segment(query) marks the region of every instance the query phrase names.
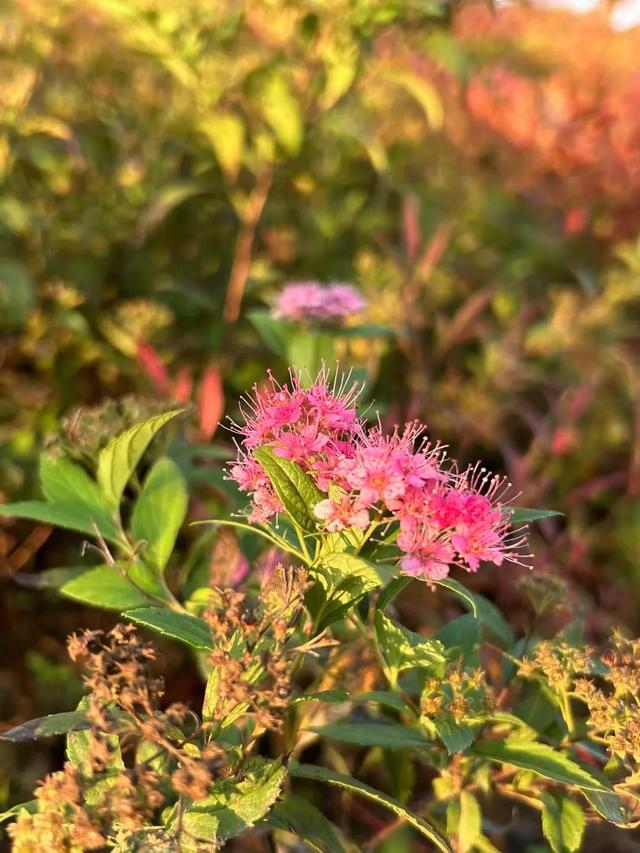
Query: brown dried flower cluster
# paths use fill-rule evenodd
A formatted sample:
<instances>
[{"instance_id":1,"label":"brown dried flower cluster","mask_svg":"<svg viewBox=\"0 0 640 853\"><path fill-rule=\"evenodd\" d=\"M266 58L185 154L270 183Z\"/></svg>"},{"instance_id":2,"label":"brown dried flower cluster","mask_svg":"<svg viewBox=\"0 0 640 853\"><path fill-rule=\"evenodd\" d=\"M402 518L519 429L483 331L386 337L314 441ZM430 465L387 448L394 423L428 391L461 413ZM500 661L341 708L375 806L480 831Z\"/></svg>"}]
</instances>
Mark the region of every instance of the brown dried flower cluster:
<instances>
[{"instance_id":1,"label":"brown dried flower cluster","mask_svg":"<svg viewBox=\"0 0 640 853\"><path fill-rule=\"evenodd\" d=\"M617 633L613 635L613 648L601 658L608 671L601 678L602 686L598 686L593 680L583 679L576 680L574 692L587 705L589 712L588 724L593 734L603 739L608 749L622 758L640 764L640 639L630 640Z\"/></svg>"},{"instance_id":2,"label":"brown dried flower cluster","mask_svg":"<svg viewBox=\"0 0 640 853\"><path fill-rule=\"evenodd\" d=\"M156 655L151 645L142 641L131 625L117 625L111 632L89 631L70 637L68 644L71 659L83 661L87 669L84 682L88 692L83 701L89 728L71 733L68 746L69 760L62 771L47 776L36 793L38 811L32 815L23 810L10 830L16 853L62 852L73 853L104 846L118 837L134 836L148 826L159 809L182 796L197 800L208 795L214 781L227 773L226 751L214 743L202 743L202 731L198 721L190 739L180 729L192 715L185 706L175 704L160 712L157 708L163 693L163 682L148 669ZM122 750L129 750L136 757L132 768L124 765Z\"/></svg>"},{"instance_id":3,"label":"brown dried flower cluster","mask_svg":"<svg viewBox=\"0 0 640 853\"><path fill-rule=\"evenodd\" d=\"M593 651L590 647L575 647L564 641L543 641L538 644L530 658L523 658L519 665L518 674L525 678L543 677L551 688L567 690L571 688L576 676L591 672Z\"/></svg>"},{"instance_id":4,"label":"brown dried flower cluster","mask_svg":"<svg viewBox=\"0 0 640 853\"><path fill-rule=\"evenodd\" d=\"M209 711L211 723L219 722L232 714L250 714L255 718L255 732L281 728L282 716L291 692L292 654L285 647L285 642L293 632L296 618L301 609L306 582L306 577L303 572L278 565L267 579L257 603L250 602L246 595L233 589L216 589L204 616L212 631L215 648L209 659L216 674L215 705Z\"/></svg>"}]
</instances>

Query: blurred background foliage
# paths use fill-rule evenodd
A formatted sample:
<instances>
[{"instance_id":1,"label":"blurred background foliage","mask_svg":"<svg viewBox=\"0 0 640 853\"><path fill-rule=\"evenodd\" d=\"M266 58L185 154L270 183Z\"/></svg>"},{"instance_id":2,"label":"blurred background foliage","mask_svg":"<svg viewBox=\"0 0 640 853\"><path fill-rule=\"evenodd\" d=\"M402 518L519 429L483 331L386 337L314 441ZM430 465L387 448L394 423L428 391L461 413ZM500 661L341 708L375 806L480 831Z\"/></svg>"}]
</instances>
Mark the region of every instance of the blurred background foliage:
<instances>
[{"instance_id":1,"label":"blurred background foliage","mask_svg":"<svg viewBox=\"0 0 640 853\"><path fill-rule=\"evenodd\" d=\"M347 280L359 285L369 301L368 321L394 329L393 336L341 340L342 361L366 368L374 384L369 394L389 423L417 416L466 460L481 458L509 475L526 505L559 508L567 518L546 521L535 544L536 567L570 578L595 634L620 621L637 628L640 568L640 187L640 28L612 31L606 6L588 14L513 5L498 8L418 0L100 0L15 0L0 12L0 492L5 500L33 495L38 448L75 409L127 394L196 401L200 442L210 439L223 405L261 377L269 363L282 375L285 361L269 353L249 318L290 279ZM5 657L15 658L1 684L3 720L55 710L42 705L65 657L59 640L78 624L80 610L71 604L49 604L10 583L19 569L55 565L68 541L4 521L0 541ZM478 577L482 590L516 614L520 598L510 570ZM21 644L36 651L16 657Z\"/></svg>"}]
</instances>

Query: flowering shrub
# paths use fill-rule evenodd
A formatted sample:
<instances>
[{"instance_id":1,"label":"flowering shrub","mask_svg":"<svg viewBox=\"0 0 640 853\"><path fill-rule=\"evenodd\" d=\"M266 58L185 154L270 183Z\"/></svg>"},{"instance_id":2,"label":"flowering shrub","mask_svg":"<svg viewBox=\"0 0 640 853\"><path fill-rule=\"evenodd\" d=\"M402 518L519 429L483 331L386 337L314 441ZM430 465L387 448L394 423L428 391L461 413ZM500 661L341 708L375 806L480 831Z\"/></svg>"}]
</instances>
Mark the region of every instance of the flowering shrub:
<instances>
[{"instance_id":1,"label":"flowering shrub","mask_svg":"<svg viewBox=\"0 0 640 853\"><path fill-rule=\"evenodd\" d=\"M432 446L424 434L426 427L413 422L387 436L379 426L368 428L355 410L360 388L347 377L330 385L325 368L306 389L294 373L289 387L280 385L270 376L266 387L255 387L253 397L244 401L244 424L234 426L241 437L238 460L229 473L241 489L252 494L251 522L265 522L286 509L256 452L266 448L278 459L290 460L300 466L318 492L312 511L330 533L348 532L364 545L378 530L384 539L393 528L395 542L403 555L399 563L406 574L437 581L447 576L452 563L475 573L481 560L500 565L504 559L519 562L526 539L517 531L510 533L510 510L502 502L509 484L477 465L460 472L438 443Z\"/></svg>"},{"instance_id":2,"label":"flowering shrub","mask_svg":"<svg viewBox=\"0 0 640 853\"><path fill-rule=\"evenodd\" d=\"M456 567L468 570L524 559L522 523L550 515L542 510L512 509L504 502L508 484L477 466L460 471L438 444L431 444L414 422L387 435L355 410L360 387L348 377L331 379L326 369L307 384L293 371L286 386L271 377L241 404L237 458L226 475L251 497L246 522L234 514L208 522L219 530L211 565L186 567L174 550L189 509L177 439L152 453L151 440L179 417L177 410L154 415L105 442L99 430L79 448L60 443L41 458L43 500L1 505L1 513L63 526L95 539L91 562L81 567L47 570L35 582L70 598L120 612L123 621L109 633L87 631L69 638L69 655L85 666L85 693L76 710L32 720L1 734L7 742L66 735L66 763L38 786L34 799L4 812L16 852L157 849L198 853L271 836L275 846L297 840L323 852L374 849L395 832L422 838L439 851L492 850L506 841L498 819L503 800L541 815L540 832L555 853L576 852L597 820L629 828L640 814L636 788L640 718L638 643L616 634L605 656L582 643L575 625L545 636L545 617L567 593L560 581L537 573L524 584L536 617L525 638L517 638L497 607L447 574ZM199 700L186 705L158 672L162 659L136 629L149 629L187 650L204 683ZM427 610L440 624L416 633L397 620L399 596L417 575L430 585ZM350 824L340 818L341 807L314 794L318 782L358 795ZM389 809L396 817L381 823L370 807ZM209 533L205 525L193 553L201 553ZM245 549L255 557L255 571L247 575ZM269 544L263 555L255 549L256 541ZM439 595L454 596L446 610ZM240 530L242 550L230 534ZM456 601L468 612L456 616Z\"/></svg>"}]
</instances>

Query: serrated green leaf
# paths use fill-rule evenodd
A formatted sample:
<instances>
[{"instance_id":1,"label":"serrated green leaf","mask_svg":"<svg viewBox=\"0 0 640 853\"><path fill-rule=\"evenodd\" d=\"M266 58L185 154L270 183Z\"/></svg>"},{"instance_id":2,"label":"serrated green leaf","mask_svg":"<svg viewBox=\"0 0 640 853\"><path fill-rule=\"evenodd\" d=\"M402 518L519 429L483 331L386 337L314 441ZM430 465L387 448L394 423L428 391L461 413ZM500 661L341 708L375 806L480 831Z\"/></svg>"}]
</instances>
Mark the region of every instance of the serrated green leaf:
<instances>
[{"instance_id":1,"label":"serrated green leaf","mask_svg":"<svg viewBox=\"0 0 640 853\"><path fill-rule=\"evenodd\" d=\"M346 849L342 843L333 824L311 803L299 796L289 795L283 801L276 803L267 818L270 825L276 828L291 832L313 849L322 853L343 853Z\"/></svg>"},{"instance_id":2,"label":"serrated green leaf","mask_svg":"<svg viewBox=\"0 0 640 853\"><path fill-rule=\"evenodd\" d=\"M524 524L529 522L541 520L545 518L562 516L563 513L556 511L520 507L513 510L509 520L512 525Z\"/></svg>"},{"instance_id":3,"label":"serrated green leaf","mask_svg":"<svg viewBox=\"0 0 640 853\"><path fill-rule=\"evenodd\" d=\"M549 792L542 792L541 797L544 807L542 813L542 826L544 834L554 853L574 853L580 849L586 822L584 813L579 804L569 797L561 794L553 794Z\"/></svg>"},{"instance_id":4,"label":"serrated green leaf","mask_svg":"<svg viewBox=\"0 0 640 853\"><path fill-rule=\"evenodd\" d=\"M225 780L214 785L211 796L197 801L190 807L185 810L182 816L182 825L187 835L196 840L219 844L238 835L252 826L266 814L279 796L286 770L279 762L262 758L254 758L246 764L241 781Z\"/></svg>"},{"instance_id":5,"label":"serrated green leaf","mask_svg":"<svg viewBox=\"0 0 640 853\"><path fill-rule=\"evenodd\" d=\"M449 754L462 753L466 751L474 741L476 734L476 727L463 723L459 724L452 720L443 718L436 718L430 722L438 735L444 743Z\"/></svg>"},{"instance_id":6,"label":"serrated green leaf","mask_svg":"<svg viewBox=\"0 0 640 853\"><path fill-rule=\"evenodd\" d=\"M566 754L547 745L538 742L513 739L480 742L476 744L471 751L475 755L503 764L509 764L523 769L530 770L545 778L569 785L575 785L583 790L604 793L609 793L610 789L589 771L571 759Z\"/></svg>"},{"instance_id":7,"label":"serrated green leaf","mask_svg":"<svg viewBox=\"0 0 640 853\"><path fill-rule=\"evenodd\" d=\"M183 410L179 409L159 415L137 424L112 439L106 447L101 450L98 458L97 481L103 494L110 505L117 507L127 484L134 470L152 439L161 428Z\"/></svg>"},{"instance_id":8,"label":"serrated green leaf","mask_svg":"<svg viewBox=\"0 0 640 853\"><path fill-rule=\"evenodd\" d=\"M437 849L443 853L453 853L446 840L424 819L414 814L398 801L368 785L345 774L335 772L323 767L290 762L288 766L289 775L295 778L300 778L324 782L358 794L388 809L405 821L433 843Z\"/></svg>"},{"instance_id":9,"label":"serrated green leaf","mask_svg":"<svg viewBox=\"0 0 640 853\"><path fill-rule=\"evenodd\" d=\"M358 556L344 552L331 552L322 556L321 567L332 570L334 582L338 579L334 575L341 579L352 576L358 576L367 582L368 590L372 590L383 583L384 579L378 567L374 564Z\"/></svg>"},{"instance_id":10,"label":"serrated green leaf","mask_svg":"<svg viewBox=\"0 0 640 853\"><path fill-rule=\"evenodd\" d=\"M321 617L316 627L319 632L335 623L356 606L376 585L371 579L357 575L347 575L341 580L325 602L320 611Z\"/></svg>"},{"instance_id":11,"label":"serrated green leaf","mask_svg":"<svg viewBox=\"0 0 640 853\"><path fill-rule=\"evenodd\" d=\"M173 550L177 536L186 516L188 499L185 481L177 465L169 457L161 457L151 468L144 482L142 490L134 505L131 520L131 531L138 542L145 542L144 557L160 574L164 570Z\"/></svg>"},{"instance_id":12,"label":"serrated green leaf","mask_svg":"<svg viewBox=\"0 0 640 853\"><path fill-rule=\"evenodd\" d=\"M94 537L97 527L104 539L112 543L120 544L120 538L115 523L107 517L100 514L79 503L61 502L52 503L43 501L22 501L8 504L0 504L0 515L31 520L49 524L89 535Z\"/></svg>"},{"instance_id":13,"label":"serrated green leaf","mask_svg":"<svg viewBox=\"0 0 640 853\"><path fill-rule=\"evenodd\" d=\"M88 569L62 582L58 587L58 592L68 598L98 607L120 611L147 606L150 601L149 597L120 571L118 567L106 565Z\"/></svg>"},{"instance_id":14,"label":"serrated green leaf","mask_svg":"<svg viewBox=\"0 0 640 853\"><path fill-rule=\"evenodd\" d=\"M394 723L375 723L365 722L359 723L339 722L323 726L313 727L309 729L322 736L346 743L362 746L377 746L385 748L424 748L428 746L428 740L419 732L402 725Z\"/></svg>"},{"instance_id":15,"label":"serrated green leaf","mask_svg":"<svg viewBox=\"0 0 640 853\"><path fill-rule=\"evenodd\" d=\"M409 630L390 619L380 610L376 610L374 624L378 643L390 667L399 673L412 668L420 667L442 674L446 660L443 645L437 640L424 637Z\"/></svg>"},{"instance_id":16,"label":"serrated green leaf","mask_svg":"<svg viewBox=\"0 0 640 853\"><path fill-rule=\"evenodd\" d=\"M303 530L307 532L316 532L316 520L313 514L313 507L322 500L324 496L298 464L292 461L277 456L270 447L261 447L253 452L254 457L266 472L279 498L293 521Z\"/></svg>"},{"instance_id":17,"label":"serrated green leaf","mask_svg":"<svg viewBox=\"0 0 640 853\"><path fill-rule=\"evenodd\" d=\"M180 641L194 648L209 651L213 648L211 634L206 622L200 618L184 613L178 613L164 608L154 607L143 607L125 611L121 616L139 625L150 628L164 635Z\"/></svg>"},{"instance_id":18,"label":"serrated green leaf","mask_svg":"<svg viewBox=\"0 0 640 853\"><path fill-rule=\"evenodd\" d=\"M0 733L0 740L15 742L28 741L50 736L65 734L74 729L83 728L88 726L86 714L82 711L72 711L54 714L31 720L11 729Z\"/></svg>"}]
</instances>

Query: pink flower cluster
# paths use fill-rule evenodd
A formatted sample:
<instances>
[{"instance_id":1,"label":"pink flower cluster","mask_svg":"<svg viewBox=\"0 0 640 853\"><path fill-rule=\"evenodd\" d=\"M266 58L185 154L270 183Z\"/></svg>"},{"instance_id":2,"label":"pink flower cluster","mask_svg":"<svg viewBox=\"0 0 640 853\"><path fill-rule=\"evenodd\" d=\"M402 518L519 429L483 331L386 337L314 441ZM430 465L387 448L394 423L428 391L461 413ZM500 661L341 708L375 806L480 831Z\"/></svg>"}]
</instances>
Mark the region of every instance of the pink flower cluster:
<instances>
[{"instance_id":1,"label":"pink flower cluster","mask_svg":"<svg viewBox=\"0 0 640 853\"><path fill-rule=\"evenodd\" d=\"M350 285L334 282L324 285L317 282L294 282L286 285L279 295L273 307L272 313L275 318L288 320L293 322L320 321L335 323L342 321L364 309L366 303L362 295Z\"/></svg>"},{"instance_id":2,"label":"pink flower cluster","mask_svg":"<svg viewBox=\"0 0 640 853\"><path fill-rule=\"evenodd\" d=\"M310 387L304 387L293 373L288 387L279 385L270 374L266 383L241 403L244 422L233 427L241 438L236 462L230 467L230 477L253 498L249 521L264 524L284 509L264 471L251 452L261 446L270 446L276 455L297 462L326 496L313 508L320 528L335 533L349 528L376 533L387 541L394 541L400 551L400 565L404 573L434 581L446 577L452 564L474 573L483 560L499 565L505 560L520 562L525 538L520 530L512 531L509 522L511 510L502 502L510 484L476 465L460 473L439 444L431 445L424 436L424 427L413 422L387 436L380 427L367 428L357 415L356 404L360 389L346 377L329 384L327 371L323 369Z\"/></svg>"}]
</instances>

